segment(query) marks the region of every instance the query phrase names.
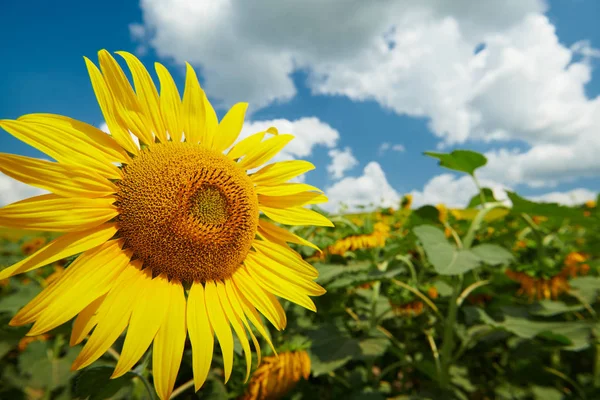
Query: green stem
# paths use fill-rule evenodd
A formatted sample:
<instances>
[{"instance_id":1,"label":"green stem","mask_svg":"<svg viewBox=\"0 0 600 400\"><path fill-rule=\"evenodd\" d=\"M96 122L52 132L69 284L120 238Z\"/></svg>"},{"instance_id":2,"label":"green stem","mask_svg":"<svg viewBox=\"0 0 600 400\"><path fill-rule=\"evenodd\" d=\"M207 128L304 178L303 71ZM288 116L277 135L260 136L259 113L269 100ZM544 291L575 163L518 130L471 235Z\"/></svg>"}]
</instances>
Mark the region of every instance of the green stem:
<instances>
[{"instance_id":1,"label":"green stem","mask_svg":"<svg viewBox=\"0 0 600 400\"><path fill-rule=\"evenodd\" d=\"M195 380L191 379L180 386L173 391L171 395L170 399L172 399L178 396L190 388L194 386L194 381Z\"/></svg>"},{"instance_id":2,"label":"green stem","mask_svg":"<svg viewBox=\"0 0 600 400\"><path fill-rule=\"evenodd\" d=\"M377 305L380 292L381 281L376 281L373 285L373 292L371 300L371 309L370 328L374 328L377 324Z\"/></svg>"},{"instance_id":3,"label":"green stem","mask_svg":"<svg viewBox=\"0 0 600 400\"><path fill-rule=\"evenodd\" d=\"M425 332L435 361L437 375L439 380L441 377L441 366L440 362L439 353L434 339L430 332Z\"/></svg>"},{"instance_id":4,"label":"green stem","mask_svg":"<svg viewBox=\"0 0 600 400\"><path fill-rule=\"evenodd\" d=\"M494 203L490 203L485 206L478 213L472 222L467 233L463 242L463 248L468 250L472 245L477 231L480 227L486 215L492 210L496 208L502 207L506 207L505 205L499 202Z\"/></svg>"},{"instance_id":5,"label":"green stem","mask_svg":"<svg viewBox=\"0 0 600 400\"><path fill-rule=\"evenodd\" d=\"M538 260L539 266L543 270L545 266L544 265L543 261L545 257L545 247L543 241L543 237L537 224L532 220L530 216L524 213L519 214L521 217L531 229L534 234L537 246L536 252Z\"/></svg>"},{"instance_id":6,"label":"green stem","mask_svg":"<svg viewBox=\"0 0 600 400\"><path fill-rule=\"evenodd\" d=\"M593 383L595 388L599 388L600 386L600 343L596 341L595 348L595 359L593 375Z\"/></svg>"},{"instance_id":7,"label":"green stem","mask_svg":"<svg viewBox=\"0 0 600 400\"><path fill-rule=\"evenodd\" d=\"M460 275L459 280L454 289L450 302L447 316L444 322L443 341L441 349L441 368L440 385L442 389L447 389L449 385L449 372L452 362L452 353L454 346L454 329L458 312L458 307L457 300L462 288L462 275Z\"/></svg>"},{"instance_id":8,"label":"green stem","mask_svg":"<svg viewBox=\"0 0 600 400\"><path fill-rule=\"evenodd\" d=\"M155 392L154 390L147 379L143 374L139 373L134 370L130 371L137 376L142 382L148 394L150 400L156 400Z\"/></svg>"},{"instance_id":9,"label":"green stem","mask_svg":"<svg viewBox=\"0 0 600 400\"><path fill-rule=\"evenodd\" d=\"M471 175L477 188L479 192L480 199L482 207L485 207L486 201L484 193L480 184L474 173Z\"/></svg>"},{"instance_id":10,"label":"green stem","mask_svg":"<svg viewBox=\"0 0 600 400\"><path fill-rule=\"evenodd\" d=\"M396 259L403 261L408 267L411 275L411 279L414 284L417 284L418 280L417 274L414 265L408 256L402 255L398 255L397 254Z\"/></svg>"}]
</instances>

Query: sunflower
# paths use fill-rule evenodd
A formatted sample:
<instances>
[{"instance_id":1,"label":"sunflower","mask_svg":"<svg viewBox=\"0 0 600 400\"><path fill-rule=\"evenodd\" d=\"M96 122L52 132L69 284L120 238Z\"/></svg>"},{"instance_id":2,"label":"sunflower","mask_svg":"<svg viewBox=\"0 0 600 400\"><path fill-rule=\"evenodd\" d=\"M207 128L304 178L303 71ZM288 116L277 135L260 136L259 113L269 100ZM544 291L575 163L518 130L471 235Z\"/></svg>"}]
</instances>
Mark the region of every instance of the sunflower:
<instances>
[{"instance_id":1,"label":"sunflower","mask_svg":"<svg viewBox=\"0 0 600 400\"><path fill-rule=\"evenodd\" d=\"M336 241L333 245L329 246L327 250L330 254L343 255L348 251L353 251L361 249L379 248L385 246L386 241L390 236L390 227L384 223L378 221L373 228L373 232L369 234L357 235L349 236L343 239Z\"/></svg>"},{"instance_id":2,"label":"sunflower","mask_svg":"<svg viewBox=\"0 0 600 400\"><path fill-rule=\"evenodd\" d=\"M283 352L277 357L273 356L265 357L263 362L259 368L254 372L245 394L240 398L243 400L275 400L281 398L294 388L301 378L308 379L310 374L311 362L308 353L302 350L301 351Z\"/></svg>"},{"instance_id":3,"label":"sunflower","mask_svg":"<svg viewBox=\"0 0 600 400\"><path fill-rule=\"evenodd\" d=\"M256 170L275 156L294 137L271 128L235 143L242 129L247 103L234 104L220 122L188 63L183 99L165 66L154 64L160 83L160 95L144 65L130 53L118 52L131 70L134 88L110 52L99 51L99 67L85 59L91 82L111 135L69 117L47 114L29 114L14 120L0 120L0 128L57 160L53 162L0 153L0 171L23 182L52 192L1 207L0 226L64 233L27 258L1 271L0 280L41 267L70 256L81 254L61 275L13 317L9 324L16 326L34 323L27 336L38 336L74 318L70 344L74 346L90 336L71 368L85 368L104 354L127 328L122 351L112 377L123 376L153 344L153 381L160 399L169 398L177 376L187 335L191 341L194 382L197 391L204 383L211 364L216 335L223 356L225 381L229 379L233 365L234 331L244 351L248 378L251 368L250 338L260 358L260 347L251 326L272 346L260 313L278 330L286 327L286 315L276 295L314 311L316 307L309 296L320 296L326 291L313 281L319 272L299 256L287 243L317 247L276 224L333 226L327 218L303 206L328 201L322 192L311 185L285 182L314 168L311 163L300 160L275 162Z\"/></svg>"}]
</instances>

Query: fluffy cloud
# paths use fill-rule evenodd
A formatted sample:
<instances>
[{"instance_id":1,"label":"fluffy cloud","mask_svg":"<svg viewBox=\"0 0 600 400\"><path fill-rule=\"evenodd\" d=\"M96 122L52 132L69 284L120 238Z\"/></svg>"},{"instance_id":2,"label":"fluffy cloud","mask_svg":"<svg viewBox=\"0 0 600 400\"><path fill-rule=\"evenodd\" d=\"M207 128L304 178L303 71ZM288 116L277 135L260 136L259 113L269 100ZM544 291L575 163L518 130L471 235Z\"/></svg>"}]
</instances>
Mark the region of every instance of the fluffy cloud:
<instances>
[{"instance_id":1,"label":"fluffy cloud","mask_svg":"<svg viewBox=\"0 0 600 400\"><path fill-rule=\"evenodd\" d=\"M473 196L477 195L478 190L470 176L465 175L458 177L452 174L441 174L430 179L424 186L422 190L416 190L412 191L414 208L429 204L433 205L442 203L450 207L455 207L460 208L465 207ZM586 200L596 199L596 193L587 189L579 188L564 192L551 192L535 196L525 196L530 200L538 202L553 202L570 206L584 203ZM497 200L502 201L509 205L511 204L506 194L506 190L512 191L512 188L496 181L492 181L487 179L480 179L480 184L484 187L488 187L492 189L494 196Z\"/></svg>"},{"instance_id":2,"label":"fluffy cloud","mask_svg":"<svg viewBox=\"0 0 600 400\"><path fill-rule=\"evenodd\" d=\"M279 133L289 133L296 137L272 160L280 161L307 157L311 155L315 146L323 146L329 148L333 148L336 144L339 138L339 132L327 124L314 117L308 117L292 121L286 119L282 119L255 121L246 122L238 139L238 141L255 133L266 130L270 127L276 127Z\"/></svg>"},{"instance_id":3,"label":"fluffy cloud","mask_svg":"<svg viewBox=\"0 0 600 400\"><path fill-rule=\"evenodd\" d=\"M331 158L331 163L327 166L327 170L334 179L339 179L343 177L346 171L347 171L358 165L358 160L354 157L350 148L347 146L344 150L334 149L330 150L328 154Z\"/></svg>"},{"instance_id":4,"label":"fluffy cloud","mask_svg":"<svg viewBox=\"0 0 600 400\"><path fill-rule=\"evenodd\" d=\"M385 174L380 165L376 162L370 162L365 167L361 176L355 177L347 177L337 182L324 190L329 198L329 203L325 204L325 208L331 211L335 212L340 210L347 206L349 211L353 211L358 210L358 206L366 206L370 208L378 206L389 207L397 207L400 198L398 194L387 181Z\"/></svg>"},{"instance_id":5,"label":"fluffy cloud","mask_svg":"<svg viewBox=\"0 0 600 400\"><path fill-rule=\"evenodd\" d=\"M1 173L0 174L0 207L11 203L42 194L47 193L47 191L34 187L25 184L11 178Z\"/></svg>"},{"instance_id":6,"label":"fluffy cloud","mask_svg":"<svg viewBox=\"0 0 600 400\"><path fill-rule=\"evenodd\" d=\"M471 177L466 175L458 177L452 174L446 173L434 177L427 182L421 191L416 190L412 191L414 208L429 204L432 205L442 203L450 207L465 207L471 198L477 194L478 190ZM496 198L502 201L507 198L505 191L508 188L499 183L486 180L481 180L480 185L491 188Z\"/></svg>"},{"instance_id":7,"label":"fluffy cloud","mask_svg":"<svg viewBox=\"0 0 600 400\"><path fill-rule=\"evenodd\" d=\"M582 204L589 200L595 200L597 195L596 193L584 188L580 188L565 192L552 192L539 196L530 196L529 199L540 202L548 202L557 203L569 206L578 205Z\"/></svg>"},{"instance_id":8,"label":"fluffy cloud","mask_svg":"<svg viewBox=\"0 0 600 400\"><path fill-rule=\"evenodd\" d=\"M380 145L379 150L379 155L383 155L384 154L389 150L391 150L397 152L403 152L405 151L405 147L401 144L392 144L388 142L385 142Z\"/></svg>"},{"instance_id":9,"label":"fluffy cloud","mask_svg":"<svg viewBox=\"0 0 600 400\"><path fill-rule=\"evenodd\" d=\"M600 127L600 99L587 98L584 88L591 78L590 57L597 57L599 52L582 41L568 48L559 41L554 26L545 15L546 2L542 0L511 0L507 1L385 0L368 2L357 0L306 1L302 2L224 0L205 2L142 0L143 23L131 25L132 35L144 45L152 46L159 55L182 63L186 60L201 68L208 94L220 97L225 105L244 100L259 108L277 101L289 100L297 92L290 74L301 68L309 73L309 85L316 94L343 95L355 100L373 100L399 114L429 118L431 131L446 144L459 144L474 140L501 143L510 139L523 142L528 150L514 151L499 148L489 153L490 164L482 173L490 179L513 185L545 186L600 172L600 137L596 133ZM508 164L511 174L503 174Z\"/></svg>"}]
</instances>

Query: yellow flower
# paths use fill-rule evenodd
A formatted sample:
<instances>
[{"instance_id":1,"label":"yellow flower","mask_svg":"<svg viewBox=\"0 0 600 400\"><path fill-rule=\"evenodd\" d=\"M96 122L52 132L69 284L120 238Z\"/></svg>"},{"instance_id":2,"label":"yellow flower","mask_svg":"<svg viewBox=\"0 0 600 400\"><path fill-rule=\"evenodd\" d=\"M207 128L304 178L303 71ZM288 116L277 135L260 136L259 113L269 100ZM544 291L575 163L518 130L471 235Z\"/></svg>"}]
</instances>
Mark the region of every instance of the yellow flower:
<instances>
[{"instance_id":1,"label":"yellow flower","mask_svg":"<svg viewBox=\"0 0 600 400\"><path fill-rule=\"evenodd\" d=\"M352 251L362 249L376 248L385 246L386 240L389 236L390 227L382 222L379 222L374 225L374 230L372 234L358 235L353 235L337 241L332 245L328 247L327 251L331 254L343 255L348 251Z\"/></svg>"},{"instance_id":2,"label":"yellow flower","mask_svg":"<svg viewBox=\"0 0 600 400\"><path fill-rule=\"evenodd\" d=\"M447 222L448 216L448 211L447 207L443 204L439 203L441 204L437 204L435 207L438 211L439 216L438 217L440 222L443 224L446 222Z\"/></svg>"},{"instance_id":3,"label":"yellow flower","mask_svg":"<svg viewBox=\"0 0 600 400\"><path fill-rule=\"evenodd\" d=\"M291 391L302 378L307 379L310 374L311 364L310 359L306 351L298 351L294 352L285 352L275 356L264 357L263 362L253 374L245 394L241 400L273 400L281 398Z\"/></svg>"},{"instance_id":4,"label":"yellow flower","mask_svg":"<svg viewBox=\"0 0 600 400\"><path fill-rule=\"evenodd\" d=\"M160 399L169 399L177 376L187 335L191 340L193 371L196 391L204 384L212 360L215 335L222 350L226 382L231 375L235 332L244 351L249 377L252 357L247 332L258 352L259 346L250 324L271 344L258 311L278 330L286 327L286 315L275 295L316 311L310 296L320 296L326 291L313 281L319 273L286 244L291 242L316 248L313 244L274 224L332 226L330 220L304 206L328 201L321 191L311 185L285 182L314 168L308 161L275 162L251 174L247 173L265 164L294 137L272 128L252 135L234 144L241 130L247 103L235 104L220 122L188 63L183 100L169 72L161 64L155 64L160 83L160 96L147 70L135 56L120 51L133 76L133 89L116 60L105 49L99 52L100 69L85 58L92 85L111 134L107 134L87 124L63 116L48 114L29 114L14 120L0 120L0 127L58 161L54 162L0 153L0 171L23 182L52 192L0 208L0 227L61 232L61 236L26 259L1 271L0 280L29 271L73 255L82 253L63 273L11 319L10 325L34 324L27 336L41 335L75 317L70 345L80 343L94 329L71 368L85 368L103 355L127 328L122 352L112 377L121 376L133 367L152 343L153 347L153 380Z\"/></svg>"},{"instance_id":5,"label":"yellow flower","mask_svg":"<svg viewBox=\"0 0 600 400\"><path fill-rule=\"evenodd\" d=\"M589 208L592 209L590 208L595 208L596 206L596 201L593 200L589 200L585 202L585 207Z\"/></svg>"}]
</instances>

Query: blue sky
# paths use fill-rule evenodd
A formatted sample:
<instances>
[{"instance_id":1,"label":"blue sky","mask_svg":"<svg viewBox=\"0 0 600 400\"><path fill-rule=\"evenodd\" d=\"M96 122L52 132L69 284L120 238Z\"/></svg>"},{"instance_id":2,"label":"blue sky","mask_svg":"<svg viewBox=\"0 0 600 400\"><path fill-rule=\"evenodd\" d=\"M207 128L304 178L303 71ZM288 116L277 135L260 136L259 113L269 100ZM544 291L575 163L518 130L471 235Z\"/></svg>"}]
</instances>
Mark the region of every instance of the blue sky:
<instances>
[{"instance_id":1,"label":"blue sky","mask_svg":"<svg viewBox=\"0 0 600 400\"><path fill-rule=\"evenodd\" d=\"M11 119L34 111L67 115L100 127L103 121L83 61L83 55L95 61L98 49L135 52L150 70L156 60L169 67L180 88L184 87L183 61L188 60L195 66L210 98L223 104L249 100L253 106L250 123L281 119L289 121L291 129L305 147L287 156L311 159L318 168L305 177L311 184L330 189L333 202L397 201L402 194L412 192L420 203L462 204L473 194L470 183L439 168L435 161L422 155L426 150L466 148L492 154L493 161L481 178L495 188L510 187L528 196L568 202L585 200L600 190L598 154L600 143L590 132L600 130L599 114L600 74L596 47L600 47L600 3L595 0L510 0L500 13L494 1L477 11L460 5L454 9L429 0L422 9L394 8L393 2L382 1L379 7L333 0L321 9L308 10L264 3L251 13L219 6L185 8L179 1L166 8L163 1L149 0L142 2L61 2L61 7L42 2L33 7L25 2L11 2L3 7L3 23L0 27L4 60L0 65L0 118ZM0 151L36 157L42 154L0 131ZM350 152L352 161L336 175L327 172L336 152ZM6 183L7 177L3 177L4 203L26 195L21 186ZM304 118L313 118L316 134L310 137L296 123ZM486 43L484 48L481 61L474 58L478 43ZM381 150L383 144L401 145L403 151ZM577 63L579 72L565 74L565 66ZM337 28L322 15L339 15ZM465 128L458 116L465 114L471 122ZM356 23L357 14L367 22ZM388 50L376 47L388 42ZM463 51L471 47L473 56ZM569 59L561 67L561 57Z\"/></svg>"}]
</instances>

